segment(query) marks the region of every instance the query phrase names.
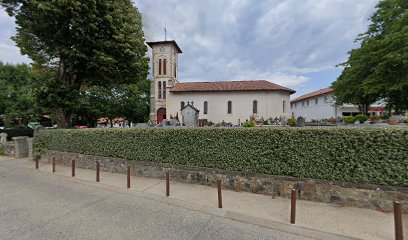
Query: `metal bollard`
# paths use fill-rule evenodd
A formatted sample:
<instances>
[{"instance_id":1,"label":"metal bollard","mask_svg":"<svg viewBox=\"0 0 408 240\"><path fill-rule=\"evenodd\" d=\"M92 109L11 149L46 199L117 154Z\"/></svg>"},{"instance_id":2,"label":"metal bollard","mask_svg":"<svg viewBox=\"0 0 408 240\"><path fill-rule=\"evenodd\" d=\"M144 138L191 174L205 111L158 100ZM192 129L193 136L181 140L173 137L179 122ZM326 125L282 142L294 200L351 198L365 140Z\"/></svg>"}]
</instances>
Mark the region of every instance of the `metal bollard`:
<instances>
[{"instance_id":1,"label":"metal bollard","mask_svg":"<svg viewBox=\"0 0 408 240\"><path fill-rule=\"evenodd\" d=\"M75 160L72 160L72 177L75 177Z\"/></svg>"},{"instance_id":2,"label":"metal bollard","mask_svg":"<svg viewBox=\"0 0 408 240\"><path fill-rule=\"evenodd\" d=\"M127 188L130 188L130 177L131 171L130 170L130 166L128 166L127 171Z\"/></svg>"},{"instance_id":3,"label":"metal bollard","mask_svg":"<svg viewBox=\"0 0 408 240\"><path fill-rule=\"evenodd\" d=\"M395 239L398 240L403 240L403 233L402 214L402 206L400 202L396 201L394 203L394 215L395 233Z\"/></svg>"},{"instance_id":4,"label":"metal bollard","mask_svg":"<svg viewBox=\"0 0 408 240\"><path fill-rule=\"evenodd\" d=\"M35 168L38 169L39 169L39 161L37 158L35 161Z\"/></svg>"},{"instance_id":5,"label":"metal bollard","mask_svg":"<svg viewBox=\"0 0 408 240\"><path fill-rule=\"evenodd\" d=\"M100 182L100 164L98 160L96 163L96 182Z\"/></svg>"},{"instance_id":6,"label":"metal bollard","mask_svg":"<svg viewBox=\"0 0 408 240\"><path fill-rule=\"evenodd\" d=\"M170 193L170 185L169 178L170 180L169 173L169 172L166 172L166 196L169 197Z\"/></svg>"},{"instance_id":7,"label":"metal bollard","mask_svg":"<svg viewBox=\"0 0 408 240\"><path fill-rule=\"evenodd\" d=\"M218 207L221 208L222 208L222 200L221 185L221 179L219 179L217 180L218 192Z\"/></svg>"},{"instance_id":8,"label":"metal bollard","mask_svg":"<svg viewBox=\"0 0 408 240\"><path fill-rule=\"evenodd\" d=\"M296 212L296 201L297 193L295 189L292 189L291 192L291 211L290 222L291 224L295 224Z\"/></svg>"},{"instance_id":9,"label":"metal bollard","mask_svg":"<svg viewBox=\"0 0 408 240\"><path fill-rule=\"evenodd\" d=\"M54 174L56 170L55 167L56 167L55 164L56 166L55 159L53 159L52 162L52 171Z\"/></svg>"}]
</instances>

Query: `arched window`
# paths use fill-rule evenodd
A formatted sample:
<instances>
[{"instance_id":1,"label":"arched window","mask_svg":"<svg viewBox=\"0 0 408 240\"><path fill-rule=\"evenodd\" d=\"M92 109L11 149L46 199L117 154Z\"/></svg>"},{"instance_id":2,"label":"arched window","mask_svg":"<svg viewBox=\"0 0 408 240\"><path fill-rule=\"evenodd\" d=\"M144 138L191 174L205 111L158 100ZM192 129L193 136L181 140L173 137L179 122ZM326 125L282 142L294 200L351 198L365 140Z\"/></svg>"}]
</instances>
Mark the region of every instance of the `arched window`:
<instances>
[{"instance_id":1,"label":"arched window","mask_svg":"<svg viewBox=\"0 0 408 240\"><path fill-rule=\"evenodd\" d=\"M164 59L163 62L163 75L166 75L166 59Z\"/></svg>"},{"instance_id":2,"label":"arched window","mask_svg":"<svg viewBox=\"0 0 408 240\"><path fill-rule=\"evenodd\" d=\"M258 110L258 105L256 100L254 100L253 103L253 114L257 114L258 113L257 108Z\"/></svg>"},{"instance_id":3,"label":"arched window","mask_svg":"<svg viewBox=\"0 0 408 240\"><path fill-rule=\"evenodd\" d=\"M285 112L286 108L285 110L286 105L286 101L284 99L283 104L283 113L285 113Z\"/></svg>"},{"instance_id":4,"label":"arched window","mask_svg":"<svg viewBox=\"0 0 408 240\"><path fill-rule=\"evenodd\" d=\"M185 102L183 101L182 101L180 106L180 110L182 110L185 106Z\"/></svg>"},{"instance_id":5,"label":"arched window","mask_svg":"<svg viewBox=\"0 0 408 240\"><path fill-rule=\"evenodd\" d=\"M162 73L162 61L163 60L159 59L159 75L163 74Z\"/></svg>"},{"instance_id":6,"label":"arched window","mask_svg":"<svg viewBox=\"0 0 408 240\"><path fill-rule=\"evenodd\" d=\"M160 80L158 83L158 99L161 99L162 97L162 85Z\"/></svg>"},{"instance_id":7,"label":"arched window","mask_svg":"<svg viewBox=\"0 0 408 240\"><path fill-rule=\"evenodd\" d=\"M204 114L207 114L208 110L208 102L206 101L204 101Z\"/></svg>"},{"instance_id":8,"label":"arched window","mask_svg":"<svg viewBox=\"0 0 408 240\"><path fill-rule=\"evenodd\" d=\"M174 63L174 78L178 77L177 76L177 72L176 74L177 68L176 67L176 63Z\"/></svg>"},{"instance_id":9,"label":"arched window","mask_svg":"<svg viewBox=\"0 0 408 240\"><path fill-rule=\"evenodd\" d=\"M163 99L166 99L166 81L163 81Z\"/></svg>"},{"instance_id":10,"label":"arched window","mask_svg":"<svg viewBox=\"0 0 408 240\"><path fill-rule=\"evenodd\" d=\"M230 101L228 101L228 107L227 105L228 110L228 114L232 114L232 102Z\"/></svg>"}]
</instances>

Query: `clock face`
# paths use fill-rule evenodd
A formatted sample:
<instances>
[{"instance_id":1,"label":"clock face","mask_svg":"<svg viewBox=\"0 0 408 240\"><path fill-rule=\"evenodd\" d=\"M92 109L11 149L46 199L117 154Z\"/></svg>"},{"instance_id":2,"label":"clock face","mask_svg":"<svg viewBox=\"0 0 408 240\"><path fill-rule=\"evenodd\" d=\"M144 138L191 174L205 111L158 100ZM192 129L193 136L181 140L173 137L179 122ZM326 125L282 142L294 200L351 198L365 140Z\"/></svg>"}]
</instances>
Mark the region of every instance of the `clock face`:
<instances>
[{"instance_id":1,"label":"clock face","mask_svg":"<svg viewBox=\"0 0 408 240\"><path fill-rule=\"evenodd\" d=\"M164 46L163 48L162 46L160 49L160 52L164 52L165 50Z\"/></svg>"}]
</instances>

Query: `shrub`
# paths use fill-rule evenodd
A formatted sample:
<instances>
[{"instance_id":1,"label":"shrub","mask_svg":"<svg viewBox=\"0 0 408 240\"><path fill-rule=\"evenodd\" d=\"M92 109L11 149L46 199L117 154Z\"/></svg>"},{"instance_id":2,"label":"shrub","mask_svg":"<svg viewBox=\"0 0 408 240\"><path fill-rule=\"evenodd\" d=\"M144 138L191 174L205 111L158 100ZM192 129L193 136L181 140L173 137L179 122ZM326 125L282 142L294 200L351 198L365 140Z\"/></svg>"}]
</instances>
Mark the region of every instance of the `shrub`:
<instances>
[{"instance_id":1,"label":"shrub","mask_svg":"<svg viewBox=\"0 0 408 240\"><path fill-rule=\"evenodd\" d=\"M290 126L296 126L297 124L297 122L295 116L292 115L290 122Z\"/></svg>"},{"instance_id":2,"label":"shrub","mask_svg":"<svg viewBox=\"0 0 408 240\"><path fill-rule=\"evenodd\" d=\"M351 116L347 116L343 118L343 122L348 123L355 123L355 118Z\"/></svg>"},{"instance_id":3,"label":"shrub","mask_svg":"<svg viewBox=\"0 0 408 240\"><path fill-rule=\"evenodd\" d=\"M278 128L201 128L165 129L158 128L140 129L113 129L47 130L39 132L36 136L34 146L38 153L45 149L91 155L122 158L132 160L147 161L213 168L251 173L280 175L307 178L401 186L408 187L408 149L406 145L408 138L408 129L404 127L389 128L385 127L374 128L368 127L351 128L347 127L322 127L290 128L280 127Z\"/></svg>"},{"instance_id":4,"label":"shrub","mask_svg":"<svg viewBox=\"0 0 408 240\"><path fill-rule=\"evenodd\" d=\"M360 115L355 116L355 120L361 122L359 123L363 123L368 120L368 117L362 114L358 114Z\"/></svg>"},{"instance_id":5,"label":"shrub","mask_svg":"<svg viewBox=\"0 0 408 240\"><path fill-rule=\"evenodd\" d=\"M257 124L253 121L246 121L243 125L243 127L255 127L256 125Z\"/></svg>"},{"instance_id":6,"label":"shrub","mask_svg":"<svg viewBox=\"0 0 408 240\"><path fill-rule=\"evenodd\" d=\"M1 143L0 146L0 156L6 156L5 148Z\"/></svg>"},{"instance_id":7,"label":"shrub","mask_svg":"<svg viewBox=\"0 0 408 240\"><path fill-rule=\"evenodd\" d=\"M404 117L403 119L402 117L402 122L404 123L408 123L408 117Z\"/></svg>"},{"instance_id":8,"label":"shrub","mask_svg":"<svg viewBox=\"0 0 408 240\"><path fill-rule=\"evenodd\" d=\"M7 139L9 141L11 141L13 137L24 136L33 137L34 130L29 128L10 128L8 129L0 129L0 133L6 133L8 134Z\"/></svg>"},{"instance_id":9,"label":"shrub","mask_svg":"<svg viewBox=\"0 0 408 240\"><path fill-rule=\"evenodd\" d=\"M370 121L373 122L377 122L379 118L377 115L371 115L369 118Z\"/></svg>"}]
</instances>

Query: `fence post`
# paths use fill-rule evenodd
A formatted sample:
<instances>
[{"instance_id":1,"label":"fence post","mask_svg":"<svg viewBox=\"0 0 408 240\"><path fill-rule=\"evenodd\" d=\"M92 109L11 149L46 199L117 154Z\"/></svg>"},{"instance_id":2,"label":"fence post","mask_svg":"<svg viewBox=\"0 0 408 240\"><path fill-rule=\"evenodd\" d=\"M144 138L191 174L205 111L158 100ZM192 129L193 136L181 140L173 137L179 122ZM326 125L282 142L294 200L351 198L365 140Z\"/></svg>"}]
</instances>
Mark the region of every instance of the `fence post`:
<instances>
[{"instance_id":1,"label":"fence post","mask_svg":"<svg viewBox=\"0 0 408 240\"><path fill-rule=\"evenodd\" d=\"M55 158L53 158L52 163L52 171L54 174L56 170L55 167L56 167L55 164Z\"/></svg>"},{"instance_id":2,"label":"fence post","mask_svg":"<svg viewBox=\"0 0 408 240\"><path fill-rule=\"evenodd\" d=\"M128 166L127 171L127 188L130 188L130 175L131 173L130 166Z\"/></svg>"},{"instance_id":3,"label":"fence post","mask_svg":"<svg viewBox=\"0 0 408 240\"><path fill-rule=\"evenodd\" d=\"M402 206L400 202L396 201L394 203L394 214L395 232L395 239L398 240L403 240L403 233L402 214Z\"/></svg>"},{"instance_id":4,"label":"fence post","mask_svg":"<svg viewBox=\"0 0 408 240\"><path fill-rule=\"evenodd\" d=\"M75 160L72 160L72 177L75 177Z\"/></svg>"},{"instance_id":5,"label":"fence post","mask_svg":"<svg viewBox=\"0 0 408 240\"><path fill-rule=\"evenodd\" d=\"M169 172L166 172L166 196L169 197L170 193L170 185L169 178L170 180L169 173Z\"/></svg>"},{"instance_id":6,"label":"fence post","mask_svg":"<svg viewBox=\"0 0 408 240\"><path fill-rule=\"evenodd\" d=\"M218 192L218 207L221 208L222 208L222 200L221 185L221 179L219 179L217 180Z\"/></svg>"},{"instance_id":7,"label":"fence post","mask_svg":"<svg viewBox=\"0 0 408 240\"><path fill-rule=\"evenodd\" d=\"M295 189L292 189L291 192L291 211L290 222L291 224L295 224L296 212L296 199L297 193Z\"/></svg>"},{"instance_id":8,"label":"fence post","mask_svg":"<svg viewBox=\"0 0 408 240\"><path fill-rule=\"evenodd\" d=\"M37 158L35 161L35 168L38 169L39 169L39 161Z\"/></svg>"},{"instance_id":9,"label":"fence post","mask_svg":"<svg viewBox=\"0 0 408 240\"><path fill-rule=\"evenodd\" d=\"M100 182L100 164L98 160L96 163L96 182Z\"/></svg>"}]
</instances>

